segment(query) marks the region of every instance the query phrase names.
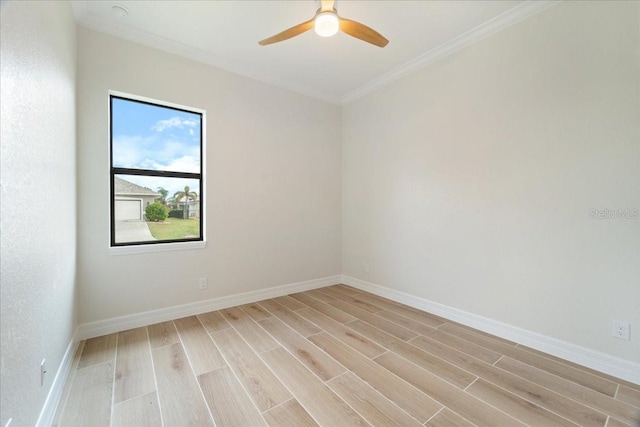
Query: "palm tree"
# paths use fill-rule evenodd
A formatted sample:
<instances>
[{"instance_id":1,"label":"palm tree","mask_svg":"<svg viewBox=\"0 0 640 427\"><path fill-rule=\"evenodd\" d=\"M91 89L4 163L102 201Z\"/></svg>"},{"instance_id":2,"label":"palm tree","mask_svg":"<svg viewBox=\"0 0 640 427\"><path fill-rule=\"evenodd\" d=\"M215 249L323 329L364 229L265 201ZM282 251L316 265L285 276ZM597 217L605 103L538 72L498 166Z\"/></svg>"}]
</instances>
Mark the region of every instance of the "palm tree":
<instances>
[{"instance_id":1,"label":"palm tree","mask_svg":"<svg viewBox=\"0 0 640 427\"><path fill-rule=\"evenodd\" d=\"M157 192L160 193L161 196L155 199L164 205L168 204L167 203L167 197L170 191L162 187L157 187Z\"/></svg>"},{"instance_id":2,"label":"palm tree","mask_svg":"<svg viewBox=\"0 0 640 427\"><path fill-rule=\"evenodd\" d=\"M195 201L197 198L197 192L191 192L189 186L185 186L183 191L179 191L175 193L173 197L175 202L179 204L184 197L185 201L184 218L187 219L189 218L189 209L188 204L189 200Z\"/></svg>"}]
</instances>

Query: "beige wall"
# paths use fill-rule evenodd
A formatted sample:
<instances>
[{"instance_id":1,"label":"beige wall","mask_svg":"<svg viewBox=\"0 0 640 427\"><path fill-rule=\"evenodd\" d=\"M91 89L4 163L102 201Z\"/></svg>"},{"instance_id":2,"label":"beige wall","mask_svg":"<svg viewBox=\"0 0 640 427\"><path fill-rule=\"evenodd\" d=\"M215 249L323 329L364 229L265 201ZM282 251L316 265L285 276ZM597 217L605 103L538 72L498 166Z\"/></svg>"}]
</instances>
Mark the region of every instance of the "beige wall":
<instances>
[{"instance_id":1,"label":"beige wall","mask_svg":"<svg viewBox=\"0 0 640 427\"><path fill-rule=\"evenodd\" d=\"M89 322L223 296L339 274L341 270L340 225L341 216L340 175L340 108L335 106L172 55L84 29L78 29L78 155L79 191L78 262L80 322ZM129 255L110 255L109 247L108 90L124 92L206 110L206 226L208 243L205 249ZM205 292L198 289L199 277L208 277L209 287Z\"/></svg>"},{"instance_id":2,"label":"beige wall","mask_svg":"<svg viewBox=\"0 0 640 427\"><path fill-rule=\"evenodd\" d=\"M1 195L0 284L1 371L0 392L0 425L4 426L11 417L13 426L33 426L37 420L75 328L76 211L75 132L75 28L70 4L66 2L29 2L7 1L0 4L0 152ZM44 385L40 387L40 361L46 359L47 370Z\"/></svg>"},{"instance_id":3,"label":"beige wall","mask_svg":"<svg viewBox=\"0 0 640 427\"><path fill-rule=\"evenodd\" d=\"M640 219L593 219L591 209L640 209L640 2L565 2L557 5L344 107L342 132L343 154L343 270L344 274L635 362L640 362ZM632 341L627 342L611 337L611 319L631 321ZM365 273L363 263L370 265L370 273Z\"/></svg>"}]
</instances>

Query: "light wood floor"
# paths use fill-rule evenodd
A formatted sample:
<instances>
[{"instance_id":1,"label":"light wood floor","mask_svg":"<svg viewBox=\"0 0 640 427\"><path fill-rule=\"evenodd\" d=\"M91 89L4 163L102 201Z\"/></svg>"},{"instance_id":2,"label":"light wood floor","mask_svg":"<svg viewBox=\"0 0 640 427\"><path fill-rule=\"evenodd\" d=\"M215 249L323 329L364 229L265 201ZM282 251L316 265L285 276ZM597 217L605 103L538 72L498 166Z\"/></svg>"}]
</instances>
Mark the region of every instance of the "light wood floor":
<instances>
[{"instance_id":1,"label":"light wood floor","mask_svg":"<svg viewBox=\"0 0 640 427\"><path fill-rule=\"evenodd\" d=\"M355 425L442 426L616 426L633 425L640 417L640 386L632 384L385 299L342 285L338 285L158 324L88 340L79 346L54 426L297 426L318 425L336 427Z\"/></svg>"}]
</instances>

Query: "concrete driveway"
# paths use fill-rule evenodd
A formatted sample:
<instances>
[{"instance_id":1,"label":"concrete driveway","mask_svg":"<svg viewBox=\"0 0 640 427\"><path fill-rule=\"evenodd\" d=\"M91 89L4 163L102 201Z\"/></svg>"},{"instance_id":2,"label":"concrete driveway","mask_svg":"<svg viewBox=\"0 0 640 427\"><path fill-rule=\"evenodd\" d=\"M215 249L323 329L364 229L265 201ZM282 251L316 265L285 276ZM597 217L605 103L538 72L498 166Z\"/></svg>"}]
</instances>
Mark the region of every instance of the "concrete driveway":
<instances>
[{"instance_id":1,"label":"concrete driveway","mask_svg":"<svg viewBox=\"0 0 640 427\"><path fill-rule=\"evenodd\" d=\"M131 220L127 221L116 221L115 227L116 231L116 242L119 243L131 242L152 241L156 240L152 235L145 221L139 220Z\"/></svg>"}]
</instances>

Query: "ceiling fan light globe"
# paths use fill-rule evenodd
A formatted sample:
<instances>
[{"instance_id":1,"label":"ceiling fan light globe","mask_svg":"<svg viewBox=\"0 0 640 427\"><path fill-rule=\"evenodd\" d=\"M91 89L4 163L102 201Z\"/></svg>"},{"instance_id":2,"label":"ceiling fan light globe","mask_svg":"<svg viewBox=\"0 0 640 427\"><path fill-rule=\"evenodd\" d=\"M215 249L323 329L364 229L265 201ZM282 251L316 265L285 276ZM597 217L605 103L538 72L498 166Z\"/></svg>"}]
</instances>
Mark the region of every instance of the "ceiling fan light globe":
<instances>
[{"instance_id":1,"label":"ceiling fan light globe","mask_svg":"<svg viewBox=\"0 0 640 427\"><path fill-rule=\"evenodd\" d=\"M331 12L322 12L316 16L314 23L314 29L317 34L322 37L330 37L334 35L338 32L339 28L339 21L338 17L335 13Z\"/></svg>"}]
</instances>

